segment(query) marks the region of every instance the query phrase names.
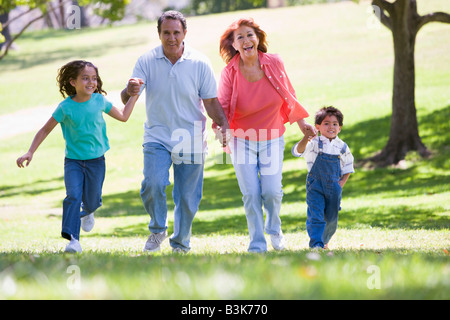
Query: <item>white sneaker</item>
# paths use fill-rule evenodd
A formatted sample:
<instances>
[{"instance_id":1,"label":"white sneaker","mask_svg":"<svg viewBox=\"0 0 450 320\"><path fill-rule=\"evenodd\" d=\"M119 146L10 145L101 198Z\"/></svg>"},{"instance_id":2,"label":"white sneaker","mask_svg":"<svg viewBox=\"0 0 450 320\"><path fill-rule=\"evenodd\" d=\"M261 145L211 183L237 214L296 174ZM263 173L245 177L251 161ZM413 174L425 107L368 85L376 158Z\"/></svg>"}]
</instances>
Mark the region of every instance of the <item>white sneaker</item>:
<instances>
[{"instance_id":1,"label":"white sneaker","mask_svg":"<svg viewBox=\"0 0 450 320\"><path fill-rule=\"evenodd\" d=\"M145 245L144 250L145 251L153 252L155 251L159 251L160 249L160 245L167 237L167 230L164 231L159 233L151 233Z\"/></svg>"},{"instance_id":2,"label":"white sneaker","mask_svg":"<svg viewBox=\"0 0 450 320\"><path fill-rule=\"evenodd\" d=\"M68 253L81 253L82 251L81 245L80 245L79 241L71 236L71 240L67 246L66 245L65 252Z\"/></svg>"},{"instance_id":3,"label":"white sneaker","mask_svg":"<svg viewBox=\"0 0 450 320\"><path fill-rule=\"evenodd\" d=\"M81 217L81 226L82 230L86 232L90 232L93 228L95 223L94 214L94 212L83 217Z\"/></svg>"},{"instance_id":4,"label":"white sneaker","mask_svg":"<svg viewBox=\"0 0 450 320\"><path fill-rule=\"evenodd\" d=\"M285 249L285 245L284 236L281 230L280 233L275 235L272 234L270 235L272 246L275 250L283 250Z\"/></svg>"}]
</instances>

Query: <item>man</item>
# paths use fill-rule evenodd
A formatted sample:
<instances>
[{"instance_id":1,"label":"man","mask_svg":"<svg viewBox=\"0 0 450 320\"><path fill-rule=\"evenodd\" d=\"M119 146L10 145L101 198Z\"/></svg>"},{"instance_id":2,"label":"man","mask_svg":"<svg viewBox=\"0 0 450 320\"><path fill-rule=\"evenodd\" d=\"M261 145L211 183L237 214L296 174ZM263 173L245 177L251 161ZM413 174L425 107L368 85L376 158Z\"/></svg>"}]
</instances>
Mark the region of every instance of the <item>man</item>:
<instances>
[{"instance_id":1,"label":"man","mask_svg":"<svg viewBox=\"0 0 450 320\"><path fill-rule=\"evenodd\" d=\"M144 247L144 251L159 251L161 242L167 237L167 208L165 190L169 183L169 169L173 164L174 176L173 198L175 205L173 234L170 238L170 244L174 252L186 252L190 250L191 226L202 196L204 160L206 149L206 114L220 125L220 130L223 134L222 145L226 145L225 133L229 126L222 108L217 98L217 88L212 68L209 61L205 56L186 45L184 41L187 31L186 20L181 13L174 11L167 11L158 19L158 33L161 41L161 45L149 51L139 58L133 70L132 78L142 78L146 91L146 113L147 117L144 127L144 178L141 189L141 196L144 206L150 217L149 229L151 233ZM132 96L140 93L142 85L130 81L121 94L124 103Z\"/></svg>"}]
</instances>

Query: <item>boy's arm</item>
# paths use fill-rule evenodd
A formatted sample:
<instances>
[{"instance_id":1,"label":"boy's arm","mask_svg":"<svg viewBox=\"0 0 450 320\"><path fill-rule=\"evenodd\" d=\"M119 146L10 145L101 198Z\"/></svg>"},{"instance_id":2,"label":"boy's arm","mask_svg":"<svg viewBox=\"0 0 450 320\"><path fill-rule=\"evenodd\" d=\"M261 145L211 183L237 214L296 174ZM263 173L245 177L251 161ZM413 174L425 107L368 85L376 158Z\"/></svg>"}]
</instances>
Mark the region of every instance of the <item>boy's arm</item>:
<instances>
[{"instance_id":1,"label":"boy's arm","mask_svg":"<svg viewBox=\"0 0 450 320\"><path fill-rule=\"evenodd\" d=\"M24 168L23 162L27 161L26 166L28 166L32 159L35 152L43 141L45 140L48 135L55 127L58 123L52 116L47 122L38 132L35 136L31 145L27 153L17 159L16 162L19 168Z\"/></svg>"},{"instance_id":2,"label":"boy's arm","mask_svg":"<svg viewBox=\"0 0 450 320\"><path fill-rule=\"evenodd\" d=\"M340 182L338 182L342 189L343 187L347 181L351 173L346 173L348 174L344 174L342 178L338 181Z\"/></svg>"},{"instance_id":3,"label":"boy's arm","mask_svg":"<svg viewBox=\"0 0 450 320\"><path fill-rule=\"evenodd\" d=\"M297 145L296 151L300 154L302 154L305 150L307 144L310 140L316 136L316 132L312 129L308 127L306 128L305 129L305 136L300 141Z\"/></svg>"}]
</instances>

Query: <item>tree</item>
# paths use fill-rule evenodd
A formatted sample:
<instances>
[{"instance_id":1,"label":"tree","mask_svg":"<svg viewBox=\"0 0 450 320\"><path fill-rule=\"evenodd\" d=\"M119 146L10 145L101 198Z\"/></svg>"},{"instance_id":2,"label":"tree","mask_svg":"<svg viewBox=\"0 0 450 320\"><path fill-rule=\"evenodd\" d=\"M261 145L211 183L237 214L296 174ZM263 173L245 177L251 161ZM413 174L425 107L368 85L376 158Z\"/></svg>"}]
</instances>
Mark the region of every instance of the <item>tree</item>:
<instances>
[{"instance_id":1,"label":"tree","mask_svg":"<svg viewBox=\"0 0 450 320\"><path fill-rule=\"evenodd\" d=\"M0 30L4 29L13 21L29 14L34 11L40 11L41 14L27 22L18 33L7 42L3 51L0 55L0 62L7 54L9 49L15 40L22 35L25 30L33 23L43 18L51 11L60 18L60 26L64 27L65 19L65 14L64 9L66 5L72 5L72 0L58 0L54 6L50 6L51 0L0 0L0 14L4 14L7 13L18 6L25 6L29 9L12 20L11 19L1 25L0 23ZM121 20L124 17L126 5L132 0L79 0L78 2L80 6L91 4L101 4L93 11L98 15L113 21ZM0 41L4 41L2 38L0 35Z\"/></svg>"},{"instance_id":2,"label":"tree","mask_svg":"<svg viewBox=\"0 0 450 320\"><path fill-rule=\"evenodd\" d=\"M377 154L368 160L372 161L379 166L386 166L397 163L405 158L408 151L416 151L423 157L427 157L431 154L422 142L419 135L415 101L415 72L414 53L416 37L420 29L426 24L430 22L437 22L450 23L450 15L442 12L436 12L421 16L417 12L417 0L397 0L393 2L389 2L386 0L373 0L372 5L379 8L376 13L381 23L389 29L393 34L394 56L394 79L392 105L392 112L390 134L389 139L385 147Z\"/></svg>"}]
</instances>

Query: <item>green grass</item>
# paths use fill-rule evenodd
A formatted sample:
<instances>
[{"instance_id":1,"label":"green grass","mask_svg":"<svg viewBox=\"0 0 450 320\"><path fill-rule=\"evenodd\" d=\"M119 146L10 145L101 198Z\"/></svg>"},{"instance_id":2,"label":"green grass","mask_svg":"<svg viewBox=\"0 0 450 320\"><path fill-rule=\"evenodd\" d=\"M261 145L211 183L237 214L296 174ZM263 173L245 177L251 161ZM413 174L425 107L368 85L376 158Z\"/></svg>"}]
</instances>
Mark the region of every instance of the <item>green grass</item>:
<instances>
[{"instance_id":1,"label":"green grass","mask_svg":"<svg viewBox=\"0 0 450 320\"><path fill-rule=\"evenodd\" d=\"M430 159L421 159L414 153L409 154L402 167L377 169L358 168L345 186L338 230L332 240L330 252L315 254L309 251L305 225L306 217L305 189L306 165L302 159L293 159L289 149L301 137L295 125L287 128L283 179L284 195L281 217L288 250L259 255L247 254L248 234L241 196L231 164L221 164L221 147L214 141L209 141L210 153L205 171L204 196L192 229L192 250L187 256L172 255L168 241L164 242L160 253L148 255L141 252L148 235L148 218L138 194L142 177L142 124L145 117L142 99L126 125L106 117L111 147L107 154L107 174L104 187L103 206L96 214L96 225L92 233L81 233L82 255L62 254L66 242L59 237L64 193L63 171L64 143L59 127L48 137L27 169L19 170L15 165L15 159L27 150L36 130L0 140L0 299L336 299L449 299L450 200L450 91L449 25L431 24L420 31L416 48L416 98L420 133L424 142L434 154ZM209 56L218 76L224 65L218 56L218 38L228 24L239 16L253 16L268 34L269 51L281 54L299 97L311 113L324 104L331 104L343 110L345 117L341 137L348 143L356 159L360 160L381 149L387 141L390 122L392 82L392 39L387 29L367 29L367 3L343 3L240 12L189 18L187 41ZM133 26L65 31L40 31L26 34L18 43L21 49L0 62L0 126L3 115L40 106L55 106L61 100L55 82L56 70L69 60L81 57L98 64L107 92L121 90L138 56L158 43L155 23L143 23ZM447 0L419 2L421 13L435 10L450 12ZM168 189L169 233L172 232L173 204L170 185ZM79 289L71 287L74 266L80 275L81 285Z\"/></svg>"}]
</instances>

